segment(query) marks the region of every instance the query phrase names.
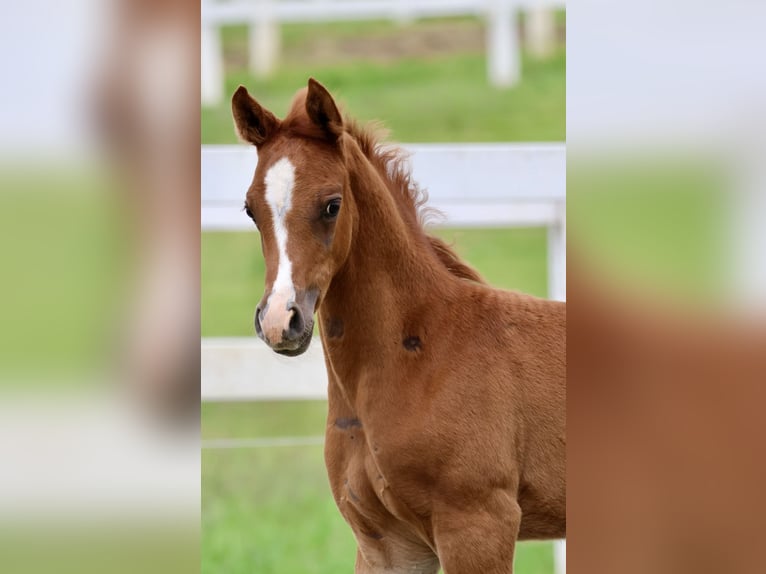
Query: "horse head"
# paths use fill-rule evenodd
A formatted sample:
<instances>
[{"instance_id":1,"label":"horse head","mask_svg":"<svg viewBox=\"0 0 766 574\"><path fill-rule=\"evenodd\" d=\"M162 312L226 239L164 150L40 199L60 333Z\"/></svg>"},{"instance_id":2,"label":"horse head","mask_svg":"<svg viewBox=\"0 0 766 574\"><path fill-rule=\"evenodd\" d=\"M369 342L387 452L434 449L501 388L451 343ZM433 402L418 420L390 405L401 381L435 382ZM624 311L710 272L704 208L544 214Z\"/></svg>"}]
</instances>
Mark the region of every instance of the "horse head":
<instances>
[{"instance_id":1,"label":"horse head","mask_svg":"<svg viewBox=\"0 0 766 574\"><path fill-rule=\"evenodd\" d=\"M254 322L257 335L276 352L289 356L299 355L308 348L313 333L314 315L335 274L348 257L353 231L355 210L343 150L344 125L342 117L331 95L320 83L310 78L307 87L299 92L287 117L281 120L264 108L241 85L233 95L232 109L237 131L242 139L256 146L258 153L257 167L246 197L245 209L259 230L266 269L265 292L256 309Z\"/></svg>"}]
</instances>

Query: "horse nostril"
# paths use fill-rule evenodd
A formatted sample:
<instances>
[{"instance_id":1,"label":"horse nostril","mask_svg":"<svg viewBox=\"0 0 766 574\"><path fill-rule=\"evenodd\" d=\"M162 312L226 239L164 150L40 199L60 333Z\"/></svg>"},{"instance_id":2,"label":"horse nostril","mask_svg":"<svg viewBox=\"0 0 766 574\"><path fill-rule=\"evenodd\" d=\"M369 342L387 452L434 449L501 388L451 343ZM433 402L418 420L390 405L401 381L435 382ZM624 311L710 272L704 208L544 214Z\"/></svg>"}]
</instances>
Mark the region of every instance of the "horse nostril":
<instances>
[{"instance_id":1,"label":"horse nostril","mask_svg":"<svg viewBox=\"0 0 766 574\"><path fill-rule=\"evenodd\" d=\"M255 314L254 322L256 334L260 337L263 337L263 333L261 323L261 307L257 306Z\"/></svg>"},{"instance_id":2,"label":"horse nostril","mask_svg":"<svg viewBox=\"0 0 766 574\"><path fill-rule=\"evenodd\" d=\"M289 308L292 314L288 325L288 329L285 334L285 338L292 341L299 339L303 334L305 324L301 310L297 305L291 304Z\"/></svg>"}]
</instances>

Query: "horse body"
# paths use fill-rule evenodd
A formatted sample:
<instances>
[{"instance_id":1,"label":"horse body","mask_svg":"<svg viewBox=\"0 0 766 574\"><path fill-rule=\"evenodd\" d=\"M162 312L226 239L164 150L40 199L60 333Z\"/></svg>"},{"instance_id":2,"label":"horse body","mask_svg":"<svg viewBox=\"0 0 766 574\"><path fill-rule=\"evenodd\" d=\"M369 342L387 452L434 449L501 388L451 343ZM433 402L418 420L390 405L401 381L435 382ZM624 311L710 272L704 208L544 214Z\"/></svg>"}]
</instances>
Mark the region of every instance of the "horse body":
<instances>
[{"instance_id":1,"label":"horse body","mask_svg":"<svg viewBox=\"0 0 766 574\"><path fill-rule=\"evenodd\" d=\"M279 328L258 331L274 348L286 354L302 352L305 337L293 327L317 310L329 381L325 456L333 497L358 540L357 572L436 572L441 564L446 574L511 572L515 539L564 537L565 531L565 304L489 288L439 240L426 236L417 220L416 201L398 165L353 124L344 126L328 93L319 85L310 83L308 92L298 97L289 116L266 138L258 140L260 158L278 161L280 157L296 158L296 148L309 165L326 167L309 181L298 165L294 180L318 195L343 180L342 211L333 221L329 241L324 227L314 225L312 234L330 247L326 258L315 252L309 257L318 272L295 283L288 301L268 295L257 311L256 324L284 325L283 340L273 343ZM235 97L234 111L241 134L250 102ZM261 231L268 279L275 288L277 271L268 272L270 255L275 252ZM256 171L253 204L264 194L260 182L265 175ZM304 266L300 253L293 253L292 270ZM256 126L268 125L270 118L259 115ZM285 307L287 316L265 320ZM308 220L309 204L300 216Z\"/></svg>"},{"instance_id":2,"label":"horse body","mask_svg":"<svg viewBox=\"0 0 766 574\"><path fill-rule=\"evenodd\" d=\"M476 547L486 545L484 530L506 532L496 543L503 547L485 550L495 560L512 547L517 528L519 538L564 537L565 517L564 361L564 305L514 293L499 291L458 278L436 263L418 273L410 266L423 267L409 245L400 253L395 242L380 242L380 252L355 259L352 251L349 268L335 277L318 313L329 378L329 410L326 434L326 459L335 500L354 531L366 560L386 568L396 565L396 551L406 545L412 558L403 565L418 564L421 556L441 555L439 534L454 527L460 540L489 508L500 513L498 517L485 517L478 529ZM388 230L361 224L359 228L389 238ZM502 524L517 511L515 503L521 508L521 524ZM363 327L375 323L374 332Z\"/></svg>"}]
</instances>

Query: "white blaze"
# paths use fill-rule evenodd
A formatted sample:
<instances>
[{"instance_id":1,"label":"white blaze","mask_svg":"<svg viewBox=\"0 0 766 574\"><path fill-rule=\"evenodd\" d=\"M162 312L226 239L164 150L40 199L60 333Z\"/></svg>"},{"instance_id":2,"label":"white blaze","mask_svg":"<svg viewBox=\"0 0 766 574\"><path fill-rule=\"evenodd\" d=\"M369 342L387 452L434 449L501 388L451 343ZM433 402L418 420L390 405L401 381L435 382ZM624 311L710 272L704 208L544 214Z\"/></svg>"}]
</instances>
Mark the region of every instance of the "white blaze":
<instances>
[{"instance_id":1,"label":"white blaze","mask_svg":"<svg viewBox=\"0 0 766 574\"><path fill-rule=\"evenodd\" d=\"M292 199L292 193L295 181L295 166L284 156L270 167L265 176L265 196L272 213L273 226L278 250L278 269L271 293L267 301L271 311L283 312L287 304L295 299L295 291L292 279L292 266L287 253L287 230L285 224L285 219L291 207ZM270 308L273 303L274 309Z\"/></svg>"}]
</instances>

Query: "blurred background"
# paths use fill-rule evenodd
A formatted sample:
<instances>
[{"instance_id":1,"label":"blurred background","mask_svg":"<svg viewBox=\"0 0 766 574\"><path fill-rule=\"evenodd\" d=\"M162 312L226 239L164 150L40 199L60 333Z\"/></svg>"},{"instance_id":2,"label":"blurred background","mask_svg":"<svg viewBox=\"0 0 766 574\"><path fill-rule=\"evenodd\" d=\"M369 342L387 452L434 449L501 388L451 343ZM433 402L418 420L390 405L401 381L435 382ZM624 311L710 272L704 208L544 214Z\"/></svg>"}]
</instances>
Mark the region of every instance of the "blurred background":
<instances>
[{"instance_id":1,"label":"blurred background","mask_svg":"<svg viewBox=\"0 0 766 574\"><path fill-rule=\"evenodd\" d=\"M0 479L0 569L4 572L188 572L197 567L196 545L199 538L199 453L198 446L199 348L198 329L199 215L199 11L170 0L153 2L84 0L53 2L43 0L27 3L0 2L0 69L3 85L0 125Z\"/></svg>"},{"instance_id":2,"label":"blurred background","mask_svg":"<svg viewBox=\"0 0 766 574\"><path fill-rule=\"evenodd\" d=\"M567 151L568 239L568 568L578 572L759 572L765 567L756 532L762 532L757 518L766 508L762 487L766 474L762 408L766 395L764 305L766 301L766 195L764 131L766 76L757 72L764 49L764 4L745 0L728 3L679 1L605 2L582 0L568 11Z\"/></svg>"},{"instance_id":3,"label":"blurred background","mask_svg":"<svg viewBox=\"0 0 766 574\"><path fill-rule=\"evenodd\" d=\"M563 2L522 5L505 2L468 1L386 2L343 1L277 2L202 2L202 107L201 112L203 200L201 258L202 270L202 568L204 572L351 572L355 558L355 539L335 506L325 473L322 443L326 418L326 381L318 336L313 341L302 371L293 360L278 358L254 337L253 313L264 287L264 268L258 234L240 208L255 167L255 153L242 143L237 148L209 147L237 143L230 112L230 96L240 83L263 105L283 118L295 93L313 76L325 85L350 116L362 121L380 120L390 133L390 140L413 150L414 177L430 191L432 205L443 207L448 220L433 231L447 240L494 285L549 296L549 223L556 226L564 250L560 214L546 205L524 220L523 204L498 205L512 215L506 220L496 217L454 222L455 205L441 202L439 186L421 157L434 151L413 145L423 143L458 144L443 161L462 162L471 150L463 144L512 143L518 147L474 150L477 155L497 154L499 164L521 165L525 171L552 164L554 206L563 210L566 77L566 15ZM516 560L518 572L543 574L555 572L553 543L521 543ZM462 189L464 213L483 201L482 185L467 185ZM523 188L529 177L507 171L493 188ZM547 195L533 183L525 193ZM556 268L563 278L563 253ZM221 213L230 203L231 216Z\"/></svg>"}]
</instances>

